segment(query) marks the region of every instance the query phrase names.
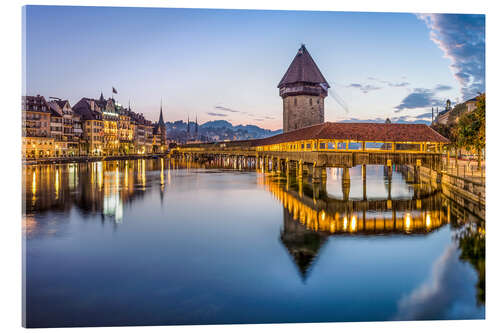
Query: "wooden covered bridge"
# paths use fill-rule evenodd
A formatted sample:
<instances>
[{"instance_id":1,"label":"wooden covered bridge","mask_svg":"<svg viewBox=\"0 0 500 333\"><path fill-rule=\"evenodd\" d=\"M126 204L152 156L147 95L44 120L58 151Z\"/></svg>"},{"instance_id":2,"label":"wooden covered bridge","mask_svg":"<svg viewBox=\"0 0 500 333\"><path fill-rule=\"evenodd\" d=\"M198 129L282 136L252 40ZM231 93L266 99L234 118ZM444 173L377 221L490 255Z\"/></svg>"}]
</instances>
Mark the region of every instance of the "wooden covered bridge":
<instances>
[{"instance_id":1,"label":"wooden covered bridge","mask_svg":"<svg viewBox=\"0 0 500 333\"><path fill-rule=\"evenodd\" d=\"M383 165L390 166L394 164L420 166L424 166L437 171L441 171L443 148L450 141L425 124L348 123L340 123L326 122L262 139L223 142L186 144L172 150L171 155L199 161L228 158L236 159L257 168L261 168L287 172L296 171L299 176L304 172L310 172L314 179L320 179L322 171L325 167L351 168L357 165Z\"/></svg>"}]
</instances>

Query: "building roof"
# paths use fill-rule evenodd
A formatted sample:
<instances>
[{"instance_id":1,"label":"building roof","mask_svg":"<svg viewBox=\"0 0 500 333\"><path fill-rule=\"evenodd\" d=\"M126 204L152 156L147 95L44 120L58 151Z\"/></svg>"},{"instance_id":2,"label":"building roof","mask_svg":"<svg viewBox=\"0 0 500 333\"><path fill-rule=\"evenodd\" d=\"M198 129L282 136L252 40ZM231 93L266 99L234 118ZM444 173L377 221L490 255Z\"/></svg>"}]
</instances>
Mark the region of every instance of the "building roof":
<instances>
[{"instance_id":1,"label":"building roof","mask_svg":"<svg viewBox=\"0 0 500 333\"><path fill-rule=\"evenodd\" d=\"M254 140L252 146L258 146L276 144L301 140L316 139L348 140L359 141L381 141L404 142L432 142L447 143L450 141L425 124L403 124L393 123L389 124L381 123L339 123L328 122L311 126L266 138Z\"/></svg>"},{"instance_id":2,"label":"building roof","mask_svg":"<svg viewBox=\"0 0 500 333\"><path fill-rule=\"evenodd\" d=\"M318 67L303 44L298 51L295 57L281 80L278 85L278 89L287 84L302 83L306 83L317 84L324 83L328 88L330 87Z\"/></svg>"},{"instance_id":3,"label":"building roof","mask_svg":"<svg viewBox=\"0 0 500 333\"><path fill-rule=\"evenodd\" d=\"M62 117L63 115L62 107L55 101L51 101L47 103L49 107L51 112L51 116L58 117Z\"/></svg>"},{"instance_id":4,"label":"building roof","mask_svg":"<svg viewBox=\"0 0 500 333\"><path fill-rule=\"evenodd\" d=\"M29 111L42 112L51 113L50 108L47 102L44 97L40 95L35 95L37 96L23 96L22 99L22 106L24 111Z\"/></svg>"},{"instance_id":5,"label":"building roof","mask_svg":"<svg viewBox=\"0 0 500 333\"><path fill-rule=\"evenodd\" d=\"M102 120L102 113L91 108L91 103L95 103L97 102L93 99L87 98L82 98L81 100L76 103L73 107L73 110L76 114L80 115L82 120Z\"/></svg>"}]
</instances>

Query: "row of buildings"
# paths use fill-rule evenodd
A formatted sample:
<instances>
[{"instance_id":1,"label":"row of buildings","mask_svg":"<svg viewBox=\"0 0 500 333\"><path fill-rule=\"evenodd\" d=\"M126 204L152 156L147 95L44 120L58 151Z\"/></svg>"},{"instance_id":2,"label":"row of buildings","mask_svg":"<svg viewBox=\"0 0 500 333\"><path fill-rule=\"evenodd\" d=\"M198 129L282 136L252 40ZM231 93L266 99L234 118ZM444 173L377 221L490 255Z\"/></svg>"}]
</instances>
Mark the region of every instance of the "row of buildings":
<instances>
[{"instance_id":1,"label":"row of buildings","mask_svg":"<svg viewBox=\"0 0 500 333\"><path fill-rule=\"evenodd\" d=\"M112 156L140 154L165 153L168 148L166 128L161 107L158 121L154 123L148 120L144 116L131 110L130 105L126 108L116 102L114 98L104 99L102 92L99 99L83 98L71 107L69 101L56 98L46 99L42 96L22 96L22 114L23 158L63 157L80 156Z\"/></svg>"}]
</instances>

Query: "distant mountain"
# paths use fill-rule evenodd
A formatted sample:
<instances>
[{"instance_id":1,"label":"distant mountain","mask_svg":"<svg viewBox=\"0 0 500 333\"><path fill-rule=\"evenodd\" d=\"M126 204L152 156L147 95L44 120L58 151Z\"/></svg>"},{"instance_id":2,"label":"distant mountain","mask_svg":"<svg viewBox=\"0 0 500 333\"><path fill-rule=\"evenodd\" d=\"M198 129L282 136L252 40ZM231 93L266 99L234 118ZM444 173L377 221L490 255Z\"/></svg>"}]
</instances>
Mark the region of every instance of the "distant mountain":
<instances>
[{"instance_id":1,"label":"distant mountain","mask_svg":"<svg viewBox=\"0 0 500 333\"><path fill-rule=\"evenodd\" d=\"M180 121L168 122L166 124L168 138L179 142L183 142L193 140L195 137L199 140L207 142L230 140L242 140L263 138L282 133L282 130L277 130L273 131L268 129L264 129L255 125L233 125L229 122L225 120L219 120L209 121L198 126L198 132L196 137L195 131L196 126L195 122L189 122L190 135L187 134L187 122Z\"/></svg>"},{"instance_id":2,"label":"distant mountain","mask_svg":"<svg viewBox=\"0 0 500 333\"><path fill-rule=\"evenodd\" d=\"M198 126L201 128L233 128L233 125L229 122L225 120L212 120L214 121L209 121Z\"/></svg>"}]
</instances>

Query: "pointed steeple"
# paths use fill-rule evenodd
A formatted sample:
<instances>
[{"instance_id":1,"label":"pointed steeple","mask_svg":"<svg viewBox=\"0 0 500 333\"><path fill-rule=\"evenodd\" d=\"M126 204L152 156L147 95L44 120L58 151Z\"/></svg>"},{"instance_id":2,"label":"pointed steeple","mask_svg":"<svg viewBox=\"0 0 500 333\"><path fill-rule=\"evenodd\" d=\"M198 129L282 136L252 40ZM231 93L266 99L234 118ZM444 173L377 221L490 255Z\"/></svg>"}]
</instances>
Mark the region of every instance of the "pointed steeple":
<instances>
[{"instance_id":1,"label":"pointed steeple","mask_svg":"<svg viewBox=\"0 0 500 333\"><path fill-rule=\"evenodd\" d=\"M163 118L162 107L162 101L161 99L160 113L159 120L158 122L160 126L164 127L165 125Z\"/></svg>"},{"instance_id":2,"label":"pointed steeple","mask_svg":"<svg viewBox=\"0 0 500 333\"><path fill-rule=\"evenodd\" d=\"M291 64L281 80L278 85L278 89L282 87L289 84L300 83L319 84L323 85L330 89L330 87L306 48L304 44L302 44Z\"/></svg>"},{"instance_id":3,"label":"pointed steeple","mask_svg":"<svg viewBox=\"0 0 500 333\"><path fill-rule=\"evenodd\" d=\"M102 90L101 92L99 100L102 102L105 101L103 95Z\"/></svg>"},{"instance_id":4,"label":"pointed steeple","mask_svg":"<svg viewBox=\"0 0 500 333\"><path fill-rule=\"evenodd\" d=\"M196 115L195 130L195 135L199 134L198 133L198 128L197 113Z\"/></svg>"},{"instance_id":5,"label":"pointed steeple","mask_svg":"<svg viewBox=\"0 0 500 333\"><path fill-rule=\"evenodd\" d=\"M189 135L190 131L190 123L189 116L188 114L187 127L187 132Z\"/></svg>"}]
</instances>

